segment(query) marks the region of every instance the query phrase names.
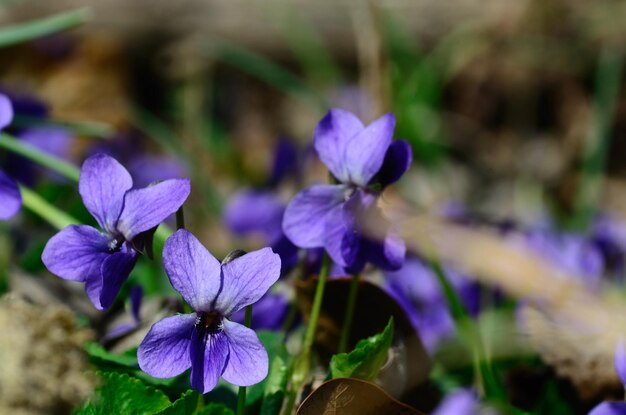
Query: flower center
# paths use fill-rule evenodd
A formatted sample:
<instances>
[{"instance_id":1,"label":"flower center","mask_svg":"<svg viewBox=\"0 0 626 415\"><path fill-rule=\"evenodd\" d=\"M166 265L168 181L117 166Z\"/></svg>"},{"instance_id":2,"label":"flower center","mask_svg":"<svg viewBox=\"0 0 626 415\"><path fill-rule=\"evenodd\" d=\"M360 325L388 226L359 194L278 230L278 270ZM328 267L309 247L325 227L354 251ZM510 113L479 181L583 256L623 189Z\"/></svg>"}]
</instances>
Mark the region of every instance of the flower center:
<instances>
[{"instance_id":1,"label":"flower center","mask_svg":"<svg viewBox=\"0 0 626 415\"><path fill-rule=\"evenodd\" d=\"M125 239L117 237L119 238L114 238L109 241L108 248L110 253L120 252Z\"/></svg>"},{"instance_id":2,"label":"flower center","mask_svg":"<svg viewBox=\"0 0 626 415\"><path fill-rule=\"evenodd\" d=\"M195 323L195 327L202 332L212 334L219 332L222 328L222 318L219 313L212 311L214 312L199 312Z\"/></svg>"}]
</instances>

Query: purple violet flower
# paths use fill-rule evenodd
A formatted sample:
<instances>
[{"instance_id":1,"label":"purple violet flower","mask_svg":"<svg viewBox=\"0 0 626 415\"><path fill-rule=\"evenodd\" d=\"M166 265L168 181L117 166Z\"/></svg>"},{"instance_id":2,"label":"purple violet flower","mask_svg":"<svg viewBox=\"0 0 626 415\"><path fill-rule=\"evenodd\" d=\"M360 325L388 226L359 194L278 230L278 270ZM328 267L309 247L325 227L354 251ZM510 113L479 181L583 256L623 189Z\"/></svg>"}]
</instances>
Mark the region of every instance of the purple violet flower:
<instances>
[{"instance_id":1,"label":"purple violet flower","mask_svg":"<svg viewBox=\"0 0 626 415\"><path fill-rule=\"evenodd\" d=\"M624 342L624 338L620 338L617 344L614 356L614 363L616 371L621 382L626 388L626 350ZM606 401L599 404L590 411L588 415L626 415L626 402L610 402Z\"/></svg>"},{"instance_id":2,"label":"purple violet flower","mask_svg":"<svg viewBox=\"0 0 626 415\"><path fill-rule=\"evenodd\" d=\"M433 271L418 258L409 257L400 270L385 272L383 287L398 303L406 313L415 329L420 333L420 337L429 353L433 354L439 345L454 334L454 322L444 295ZM469 281L447 266L445 271L470 313L477 315L480 292L478 285Z\"/></svg>"},{"instance_id":3,"label":"purple violet flower","mask_svg":"<svg viewBox=\"0 0 626 415\"><path fill-rule=\"evenodd\" d=\"M234 385L247 386L260 382L266 377L268 370L268 354L253 330L231 320L231 316L241 309L258 301L278 279L280 274L280 257L269 248L258 250L220 264L189 231L181 229L167 240L163 252L164 267L172 285L195 311L190 314L181 314L166 318L154 324L140 345L137 354L140 367L143 371L157 378L166 378L179 375L191 367L191 384L194 389L207 393L217 385L220 376Z\"/></svg>"},{"instance_id":4,"label":"purple violet flower","mask_svg":"<svg viewBox=\"0 0 626 415\"><path fill-rule=\"evenodd\" d=\"M20 209L22 202L21 195L16 182L0 169L0 220L7 220L14 216ZM13 119L14 112L12 104L8 97L0 93L0 132L11 123Z\"/></svg>"},{"instance_id":5,"label":"purple violet flower","mask_svg":"<svg viewBox=\"0 0 626 415\"><path fill-rule=\"evenodd\" d=\"M357 224L357 218L365 214L379 216L379 220L385 220L375 203L384 187L398 180L411 165L411 148L407 142L400 140L392 142L395 119L392 114L387 114L365 127L353 113L339 109L331 109L318 125L314 133L314 146L322 162L328 167L338 184L314 185L295 196L285 211L283 222L284 232L295 245L305 248L324 247L334 262L353 273L360 272L367 261L383 269L392 270L401 268L405 254L405 244L390 225L385 241L372 240L363 235Z\"/></svg>"},{"instance_id":6,"label":"purple violet flower","mask_svg":"<svg viewBox=\"0 0 626 415\"><path fill-rule=\"evenodd\" d=\"M42 260L50 272L62 278L74 281L85 282L85 289L91 301L97 309L102 310L110 306L135 265L139 252L144 249L146 239L152 236L150 232L183 204L190 192L190 184L188 179L167 180L145 188L133 189L133 182L127 170L113 158L103 154L98 154L87 159L82 166L79 182L79 191L87 209L97 221L103 231L84 225L71 225L62 230L49 240L42 254Z\"/></svg>"}]
</instances>

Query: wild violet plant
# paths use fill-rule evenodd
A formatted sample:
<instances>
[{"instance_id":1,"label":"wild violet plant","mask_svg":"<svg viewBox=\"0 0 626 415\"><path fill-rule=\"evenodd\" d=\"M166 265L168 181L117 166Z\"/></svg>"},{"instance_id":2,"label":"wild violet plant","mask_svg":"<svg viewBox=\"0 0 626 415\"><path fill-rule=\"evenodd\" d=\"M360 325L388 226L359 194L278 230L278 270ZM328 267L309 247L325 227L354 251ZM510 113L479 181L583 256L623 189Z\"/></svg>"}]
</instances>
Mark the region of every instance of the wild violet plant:
<instances>
[{"instance_id":1,"label":"wild violet plant","mask_svg":"<svg viewBox=\"0 0 626 415\"><path fill-rule=\"evenodd\" d=\"M154 229L166 218L177 211L190 193L190 182L185 179L164 181L145 188L132 189L133 182L129 172L114 159L106 155L98 154L87 159L82 167L79 182L79 191L87 209L97 221L102 231L87 225L70 225L51 238L46 245L42 255L43 264L54 274L64 279L83 282L89 299L97 309L102 310L110 306L135 265L139 254L150 240Z\"/></svg>"},{"instance_id":2,"label":"wild violet plant","mask_svg":"<svg viewBox=\"0 0 626 415\"><path fill-rule=\"evenodd\" d=\"M205 394L216 386L220 376L234 385L247 386L260 382L266 377L268 370L268 357L265 349L253 330L230 320L233 313L258 301L280 277L280 257L267 248L238 256L229 256L221 263L211 255L191 233L181 229L168 239L163 250L164 267L172 285L192 308L195 312L166 318L154 324L139 347L137 356L141 369L151 375L159 378L176 376L191 367L191 386Z\"/></svg>"}]
</instances>

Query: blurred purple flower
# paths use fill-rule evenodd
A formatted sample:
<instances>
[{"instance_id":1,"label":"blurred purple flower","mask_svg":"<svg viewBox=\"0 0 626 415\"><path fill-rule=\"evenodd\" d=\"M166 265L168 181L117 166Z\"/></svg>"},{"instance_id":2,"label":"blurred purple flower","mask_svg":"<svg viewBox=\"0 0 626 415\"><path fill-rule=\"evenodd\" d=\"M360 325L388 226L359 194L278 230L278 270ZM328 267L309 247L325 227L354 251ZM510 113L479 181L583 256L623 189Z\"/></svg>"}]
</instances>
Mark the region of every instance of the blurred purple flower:
<instances>
[{"instance_id":1,"label":"blurred purple flower","mask_svg":"<svg viewBox=\"0 0 626 415\"><path fill-rule=\"evenodd\" d=\"M334 262L353 273L360 272L366 262L371 262L383 269L392 270L401 268L405 254L405 245L395 230L389 226L385 241L375 241L364 236L357 225L357 220L361 215L378 216L379 220L384 220L375 202L382 188L398 180L411 164L411 148L406 141L392 141L395 119L392 114L387 114L365 127L353 113L339 109L331 109L318 125L314 134L314 146L321 160L340 184L314 185L295 196L287 207L283 220L283 229L288 238L299 247L308 248L324 247Z\"/></svg>"},{"instance_id":2,"label":"blurred purple flower","mask_svg":"<svg viewBox=\"0 0 626 415\"><path fill-rule=\"evenodd\" d=\"M6 220L14 216L20 209L22 201L20 192L16 182L0 169L0 220ZM7 96L0 94L0 132L12 122L14 113L12 103Z\"/></svg>"},{"instance_id":3,"label":"blurred purple flower","mask_svg":"<svg viewBox=\"0 0 626 415\"><path fill-rule=\"evenodd\" d=\"M400 305L404 309L413 325L418 332L427 350L432 354L440 343L454 334L454 323L445 298L436 277L431 269L418 258L408 258L400 270L385 272L383 287ZM458 275L455 271L445 268L446 273L470 313L474 315L478 313L480 293L479 286Z\"/></svg>"},{"instance_id":4,"label":"blurred purple flower","mask_svg":"<svg viewBox=\"0 0 626 415\"><path fill-rule=\"evenodd\" d=\"M228 228L234 233L241 236L257 233L263 236L266 244L270 245L276 253L280 255L282 263L282 275L287 272L298 262L298 248L289 241L284 234L281 226L285 207L277 195L270 191L256 190L244 190L236 193L225 208L224 219Z\"/></svg>"},{"instance_id":5,"label":"blurred purple flower","mask_svg":"<svg viewBox=\"0 0 626 415\"><path fill-rule=\"evenodd\" d=\"M596 286L602 276L604 269L604 262L602 254L598 246L593 241L582 235L558 233L551 230L542 229L530 231L526 236L526 240L531 249L543 258L561 269L566 273L583 277L585 282L591 286Z\"/></svg>"},{"instance_id":6,"label":"blurred purple flower","mask_svg":"<svg viewBox=\"0 0 626 415\"><path fill-rule=\"evenodd\" d=\"M467 389L459 389L449 394L448 394L442 402L438 406L432 414L433 415L473 415L477 414L479 408L477 396L471 391Z\"/></svg>"},{"instance_id":7,"label":"blurred purple flower","mask_svg":"<svg viewBox=\"0 0 626 415\"><path fill-rule=\"evenodd\" d=\"M141 369L152 376L162 378L177 376L191 367L191 384L194 389L207 393L217 385L220 376L234 385L247 386L260 382L266 377L268 370L268 356L262 344L253 330L230 320L232 315L245 307L258 301L278 279L280 274L280 257L267 248L249 253L221 264L201 244L190 232L181 229L167 240L163 252L164 267L172 285L193 309L193 313L168 317L154 324L139 347L137 355Z\"/></svg>"},{"instance_id":8,"label":"blurred purple flower","mask_svg":"<svg viewBox=\"0 0 626 415\"><path fill-rule=\"evenodd\" d=\"M127 170L114 159L106 155L100 154L88 158L82 166L79 182L79 191L87 209L96 220L104 232L87 225L70 225L51 238L46 245L42 254L42 261L51 272L62 278L75 281L85 282L86 291L91 301L97 309L105 309L110 306L135 265L139 253L144 247L147 238L152 236L150 232L183 204L190 192L190 184L188 180L167 180L146 188L132 189L133 182Z\"/></svg>"},{"instance_id":9,"label":"blurred purple flower","mask_svg":"<svg viewBox=\"0 0 626 415\"><path fill-rule=\"evenodd\" d=\"M141 325L141 319L140 312L143 296L143 288L139 285L134 285L130 291L130 312L131 320L130 322L122 323L114 327L106 333L102 340L104 342L119 338L133 331Z\"/></svg>"},{"instance_id":10,"label":"blurred purple flower","mask_svg":"<svg viewBox=\"0 0 626 415\"><path fill-rule=\"evenodd\" d=\"M280 330L283 324L288 311L288 302L284 295L277 293L271 293L267 292L254 306L254 312L252 316L252 321L251 328L255 330ZM245 316L245 309L241 309L232 315L231 320L243 324Z\"/></svg>"},{"instance_id":11,"label":"blurred purple flower","mask_svg":"<svg viewBox=\"0 0 626 415\"><path fill-rule=\"evenodd\" d=\"M22 130L16 133L16 137L24 143L41 151L67 161L71 160L71 151L75 146L76 141L74 136L66 130L56 127L34 127ZM34 185L39 173L45 173L47 177L59 182L64 182L65 180L61 175L48 171L37 164L21 156L13 155L8 161L10 173L21 182L30 185Z\"/></svg>"},{"instance_id":12,"label":"blurred purple flower","mask_svg":"<svg viewBox=\"0 0 626 415\"><path fill-rule=\"evenodd\" d=\"M292 142L285 138L280 138L276 146L272 168L268 183L269 188L276 188L284 179L290 175L296 176L297 179L300 174L300 170L298 167L298 151Z\"/></svg>"},{"instance_id":13,"label":"blurred purple flower","mask_svg":"<svg viewBox=\"0 0 626 415\"><path fill-rule=\"evenodd\" d=\"M602 402L591 410L588 415L626 415L626 403L622 402Z\"/></svg>"},{"instance_id":14,"label":"blurred purple flower","mask_svg":"<svg viewBox=\"0 0 626 415\"><path fill-rule=\"evenodd\" d=\"M187 170L182 164L172 157L165 155L136 154L129 158L126 164L129 172L133 178L134 183L138 186L144 187L156 181L160 181L168 179L180 179L188 176Z\"/></svg>"},{"instance_id":15,"label":"blurred purple flower","mask_svg":"<svg viewBox=\"0 0 626 415\"><path fill-rule=\"evenodd\" d=\"M272 171L268 183L268 187L261 189L247 189L239 191L231 198L224 211L224 220L230 231L239 236L244 236L252 234L260 234L264 240L281 258L282 269L280 274L284 275L298 263L298 248L285 235L282 229L282 223L285 205L274 190L287 175L298 175L297 162L297 151L293 144L287 139L280 139L276 147Z\"/></svg>"}]
</instances>

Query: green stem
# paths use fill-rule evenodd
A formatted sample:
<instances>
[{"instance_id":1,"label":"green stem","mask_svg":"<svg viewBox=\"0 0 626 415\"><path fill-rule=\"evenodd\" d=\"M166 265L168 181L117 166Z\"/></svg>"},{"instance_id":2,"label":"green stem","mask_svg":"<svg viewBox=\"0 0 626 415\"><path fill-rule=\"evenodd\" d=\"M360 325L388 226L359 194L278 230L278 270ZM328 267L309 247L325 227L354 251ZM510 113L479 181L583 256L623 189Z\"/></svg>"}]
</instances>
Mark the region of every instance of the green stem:
<instances>
[{"instance_id":1,"label":"green stem","mask_svg":"<svg viewBox=\"0 0 626 415\"><path fill-rule=\"evenodd\" d=\"M57 229L60 230L70 225L80 223L76 219L55 207L48 202L39 195L28 188L24 186L20 186L20 190L22 198L22 203L24 207L41 217Z\"/></svg>"},{"instance_id":2,"label":"green stem","mask_svg":"<svg viewBox=\"0 0 626 415\"><path fill-rule=\"evenodd\" d=\"M579 183L574 206L574 214L571 220L571 228L586 231L596 212L603 182L603 174L611 141L612 131L622 78L624 63L624 54L607 46L600 55L595 76L595 91L588 126Z\"/></svg>"},{"instance_id":3,"label":"green stem","mask_svg":"<svg viewBox=\"0 0 626 415\"><path fill-rule=\"evenodd\" d=\"M12 126L21 128L36 127L48 127L57 128L69 131L77 135L107 139L112 135L115 130L113 126L101 122L83 121L75 121L52 119L19 115L15 115L12 122Z\"/></svg>"},{"instance_id":4,"label":"green stem","mask_svg":"<svg viewBox=\"0 0 626 415\"><path fill-rule=\"evenodd\" d=\"M86 8L82 8L75 10L61 13L28 22L16 24L11 26L0 29L0 47L5 47L39 38L78 26L86 22L90 17L90 11Z\"/></svg>"},{"instance_id":5,"label":"green stem","mask_svg":"<svg viewBox=\"0 0 626 415\"><path fill-rule=\"evenodd\" d=\"M441 265L437 260L432 260L431 266L441 286L446 298L456 326L461 338L471 349L475 372L480 388L484 393L486 398L490 398L502 402L506 402L506 392L496 376L485 351L479 331L471 317L464 306L446 275Z\"/></svg>"},{"instance_id":6,"label":"green stem","mask_svg":"<svg viewBox=\"0 0 626 415\"><path fill-rule=\"evenodd\" d=\"M238 396L237 411L237 415L243 415L245 411L246 399L246 386L239 386ZM250 327L252 322L252 304L246 307L245 313L244 324L246 327Z\"/></svg>"},{"instance_id":7,"label":"green stem","mask_svg":"<svg viewBox=\"0 0 626 415\"><path fill-rule=\"evenodd\" d=\"M322 265L317 284L311 312L303 343L301 354L294 361L291 379L291 385L285 413L290 415L294 406L298 391L303 384L309 372L310 368L311 351L314 341L317 324L320 314L324 291L330 268L330 259L326 253L324 253Z\"/></svg>"},{"instance_id":8,"label":"green stem","mask_svg":"<svg viewBox=\"0 0 626 415\"><path fill-rule=\"evenodd\" d=\"M320 312L326 283L330 267L330 260L327 254L325 252L316 289L313 304L309 321L305 335L303 346L304 351L310 349L313 345L315 333Z\"/></svg>"},{"instance_id":9,"label":"green stem","mask_svg":"<svg viewBox=\"0 0 626 415\"><path fill-rule=\"evenodd\" d=\"M50 155L11 136L3 132L0 136L0 147L20 155L61 175L73 181L78 181L80 173L79 169L75 166L62 160Z\"/></svg>"},{"instance_id":10,"label":"green stem","mask_svg":"<svg viewBox=\"0 0 626 415\"><path fill-rule=\"evenodd\" d=\"M348 300L346 308L345 316L341 333L338 352L343 354L347 348L352 325L360 281L359 274L352 275L349 289Z\"/></svg>"}]
</instances>

